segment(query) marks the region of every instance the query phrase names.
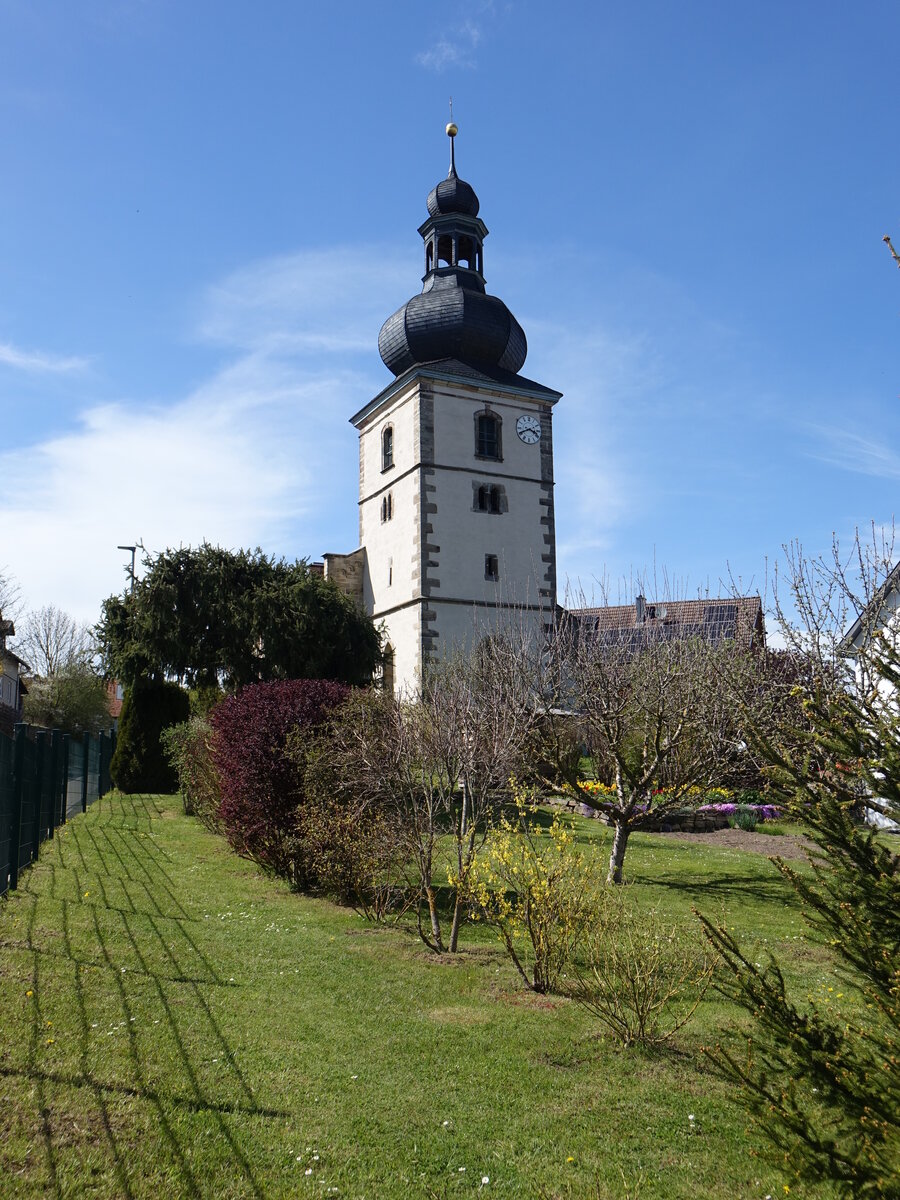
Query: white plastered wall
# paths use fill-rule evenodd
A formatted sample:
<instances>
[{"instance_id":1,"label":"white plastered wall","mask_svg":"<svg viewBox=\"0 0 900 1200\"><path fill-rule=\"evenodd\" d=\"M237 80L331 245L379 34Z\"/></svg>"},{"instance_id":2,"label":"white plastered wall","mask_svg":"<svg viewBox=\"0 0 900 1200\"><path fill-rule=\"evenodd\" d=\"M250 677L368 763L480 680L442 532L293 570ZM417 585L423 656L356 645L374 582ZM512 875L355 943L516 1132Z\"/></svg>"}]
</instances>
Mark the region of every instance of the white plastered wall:
<instances>
[{"instance_id":1,"label":"white plastered wall","mask_svg":"<svg viewBox=\"0 0 900 1200\"><path fill-rule=\"evenodd\" d=\"M513 606L513 620L527 623L538 637L553 601L539 593L547 587L545 554L555 552L546 542L547 491L542 476L541 442L530 446L517 437L516 420L522 414L545 416L549 408L537 399L455 381L426 379L420 383L428 399L422 399L418 377L361 421L360 429L360 544L365 548L364 603L394 651L395 690L413 692L421 678L423 646L442 656L455 648L467 648L511 619L508 609L497 610L494 605ZM475 415L487 407L501 419L501 460L478 459L475 453ZM503 488L502 513L478 512L474 489L481 483ZM382 433L389 424L393 431L393 468L382 469ZM498 556L499 582L485 579L485 555ZM382 522L382 501L390 492L393 518ZM433 402L433 465L430 433L422 428ZM542 611L519 613L521 606L539 606Z\"/></svg>"}]
</instances>

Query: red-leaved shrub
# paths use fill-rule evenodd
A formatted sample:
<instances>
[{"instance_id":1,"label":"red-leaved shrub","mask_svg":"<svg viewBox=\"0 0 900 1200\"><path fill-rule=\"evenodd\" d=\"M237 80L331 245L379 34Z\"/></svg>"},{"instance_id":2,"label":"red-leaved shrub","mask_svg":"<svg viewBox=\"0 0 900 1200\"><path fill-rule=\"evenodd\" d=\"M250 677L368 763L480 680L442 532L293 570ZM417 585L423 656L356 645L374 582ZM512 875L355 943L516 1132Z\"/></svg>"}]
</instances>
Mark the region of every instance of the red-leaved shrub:
<instances>
[{"instance_id":1,"label":"red-leaved shrub","mask_svg":"<svg viewBox=\"0 0 900 1200\"><path fill-rule=\"evenodd\" d=\"M213 757L220 781L222 798L218 816L230 845L238 852L288 880L296 888L306 887L303 863L297 852L297 829L299 813L305 801L303 766L286 755L286 741L293 732L307 730L312 734L349 695L348 687L329 681L297 679L251 685L221 702L209 717L214 730ZM295 748L299 739L295 736L291 742Z\"/></svg>"}]
</instances>

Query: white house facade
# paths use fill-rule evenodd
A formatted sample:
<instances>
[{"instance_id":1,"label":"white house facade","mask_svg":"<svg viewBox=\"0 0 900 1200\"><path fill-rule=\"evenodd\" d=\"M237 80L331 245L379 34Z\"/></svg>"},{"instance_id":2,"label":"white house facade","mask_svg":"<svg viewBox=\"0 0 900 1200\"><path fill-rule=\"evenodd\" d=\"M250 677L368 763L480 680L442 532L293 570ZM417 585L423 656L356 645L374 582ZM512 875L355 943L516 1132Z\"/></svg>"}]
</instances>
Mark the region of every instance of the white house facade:
<instances>
[{"instance_id":1,"label":"white house facade","mask_svg":"<svg viewBox=\"0 0 900 1200\"><path fill-rule=\"evenodd\" d=\"M879 707L896 714L900 701L900 697L890 681L872 669L871 654L874 639L885 639L895 654L900 650L900 562L892 569L869 603L858 616L842 641L842 651L853 661L857 686L861 692L870 694L876 689ZM876 808L868 808L865 815L870 824L895 832L900 832L900 824L886 813Z\"/></svg>"}]
</instances>

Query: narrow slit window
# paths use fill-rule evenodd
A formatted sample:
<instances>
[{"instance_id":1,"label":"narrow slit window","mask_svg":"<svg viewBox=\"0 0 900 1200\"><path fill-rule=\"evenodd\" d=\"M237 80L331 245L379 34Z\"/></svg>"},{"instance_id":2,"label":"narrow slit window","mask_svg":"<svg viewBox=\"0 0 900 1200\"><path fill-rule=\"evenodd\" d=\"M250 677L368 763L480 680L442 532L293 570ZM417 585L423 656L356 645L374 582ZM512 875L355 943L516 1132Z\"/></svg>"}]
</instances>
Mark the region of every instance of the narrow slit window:
<instances>
[{"instance_id":1,"label":"narrow slit window","mask_svg":"<svg viewBox=\"0 0 900 1200\"><path fill-rule=\"evenodd\" d=\"M495 582L499 580L499 568L498 557L492 553L485 555L485 580Z\"/></svg>"},{"instance_id":2,"label":"narrow slit window","mask_svg":"<svg viewBox=\"0 0 900 1200\"><path fill-rule=\"evenodd\" d=\"M382 437L382 470L386 470L390 468L394 465L394 455L393 428L389 425L383 430Z\"/></svg>"}]
</instances>

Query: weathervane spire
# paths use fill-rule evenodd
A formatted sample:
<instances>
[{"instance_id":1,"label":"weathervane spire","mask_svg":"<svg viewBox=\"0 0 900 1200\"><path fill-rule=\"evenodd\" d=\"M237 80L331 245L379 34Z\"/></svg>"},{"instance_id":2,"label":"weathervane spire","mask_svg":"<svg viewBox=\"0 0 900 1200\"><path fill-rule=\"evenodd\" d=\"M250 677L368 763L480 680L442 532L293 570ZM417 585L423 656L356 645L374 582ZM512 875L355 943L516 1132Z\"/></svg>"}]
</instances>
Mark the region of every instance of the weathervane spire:
<instances>
[{"instance_id":1,"label":"weathervane spire","mask_svg":"<svg viewBox=\"0 0 900 1200\"><path fill-rule=\"evenodd\" d=\"M456 176L455 157L455 138L458 132L458 126L453 122L452 99L452 95L449 100L450 116L450 121L446 126L445 131L450 139L451 149L451 160L448 178Z\"/></svg>"}]
</instances>

